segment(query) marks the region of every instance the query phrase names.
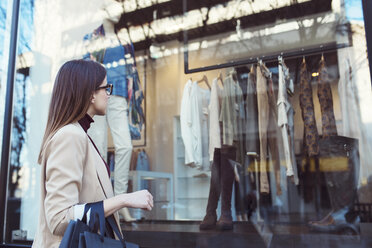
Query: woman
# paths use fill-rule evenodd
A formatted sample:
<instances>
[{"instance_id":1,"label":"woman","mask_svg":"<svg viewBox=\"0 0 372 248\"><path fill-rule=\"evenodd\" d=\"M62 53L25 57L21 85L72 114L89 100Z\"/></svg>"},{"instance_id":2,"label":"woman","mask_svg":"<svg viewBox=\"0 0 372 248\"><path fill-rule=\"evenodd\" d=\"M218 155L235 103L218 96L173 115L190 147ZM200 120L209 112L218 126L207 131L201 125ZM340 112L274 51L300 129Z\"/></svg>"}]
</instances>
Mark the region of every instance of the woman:
<instances>
[{"instance_id":1,"label":"woman","mask_svg":"<svg viewBox=\"0 0 372 248\"><path fill-rule=\"evenodd\" d=\"M107 102L112 90L112 85L108 85L106 79L106 71L98 62L79 60L74 60L65 63L60 69L56 78L52 94L46 129L42 143L38 162L42 165L41 176L41 200L38 230L34 240L33 247L58 247L70 220L82 219L85 203L103 201L105 216L113 214L118 223L117 211L124 207L138 208L151 210L153 206L153 199L151 194L146 190L126 194L114 195L109 175L109 168L100 155L93 142L86 133L94 115L105 115Z\"/></svg>"}]
</instances>

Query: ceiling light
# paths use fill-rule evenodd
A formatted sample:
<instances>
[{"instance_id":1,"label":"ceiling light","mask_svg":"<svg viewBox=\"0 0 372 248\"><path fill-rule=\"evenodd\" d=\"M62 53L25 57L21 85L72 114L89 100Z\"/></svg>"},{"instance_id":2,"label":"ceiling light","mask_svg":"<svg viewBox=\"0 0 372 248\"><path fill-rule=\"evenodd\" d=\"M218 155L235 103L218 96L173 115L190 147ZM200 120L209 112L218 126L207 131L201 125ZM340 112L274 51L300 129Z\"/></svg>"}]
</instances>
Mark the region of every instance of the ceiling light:
<instances>
[{"instance_id":1,"label":"ceiling light","mask_svg":"<svg viewBox=\"0 0 372 248\"><path fill-rule=\"evenodd\" d=\"M313 72L312 75L312 77L315 77L319 76L319 72Z\"/></svg>"}]
</instances>

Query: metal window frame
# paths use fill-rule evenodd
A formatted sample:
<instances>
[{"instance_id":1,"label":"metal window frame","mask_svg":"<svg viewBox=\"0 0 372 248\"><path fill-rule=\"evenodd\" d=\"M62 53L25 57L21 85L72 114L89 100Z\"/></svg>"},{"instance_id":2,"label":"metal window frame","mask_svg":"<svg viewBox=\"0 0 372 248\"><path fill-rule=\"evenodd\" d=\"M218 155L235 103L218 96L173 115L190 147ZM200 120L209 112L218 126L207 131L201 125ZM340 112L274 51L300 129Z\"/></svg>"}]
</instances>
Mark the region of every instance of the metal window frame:
<instances>
[{"instance_id":1,"label":"metal window frame","mask_svg":"<svg viewBox=\"0 0 372 248\"><path fill-rule=\"evenodd\" d=\"M5 218L7 209L7 197L9 173L10 140L11 136L12 117L13 111L13 98L16 64L17 43L19 18L20 0L13 0L7 4L13 4L12 9L10 37L9 56L8 62L7 81L6 95L5 102L3 134L2 147L1 159L0 172L0 244L5 243L6 222Z\"/></svg>"},{"instance_id":2,"label":"metal window frame","mask_svg":"<svg viewBox=\"0 0 372 248\"><path fill-rule=\"evenodd\" d=\"M371 16L372 10L372 1L370 0L362 0L363 16L364 20L366 37L367 45L367 51L369 63L370 73L371 81L371 85L372 83L372 29L372 14Z\"/></svg>"},{"instance_id":3,"label":"metal window frame","mask_svg":"<svg viewBox=\"0 0 372 248\"><path fill-rule=\"evenodd\" d=\"M297 50L288 51L266 55L261 56L254 58L250 58L237 61L233 61L225 63L202 67L191 69L188 68L188 53L185 49L184 54L184 73L188 74L207 71L220 69L252 64L258 63L259 61L266 62L270 62L277 61L279 55L284 59L295 58L312 55L330 52L334 51L338 49L349 47L351 45L347 44L328 43L318 46L310 47Z\"/></svg>"}]
</instances>

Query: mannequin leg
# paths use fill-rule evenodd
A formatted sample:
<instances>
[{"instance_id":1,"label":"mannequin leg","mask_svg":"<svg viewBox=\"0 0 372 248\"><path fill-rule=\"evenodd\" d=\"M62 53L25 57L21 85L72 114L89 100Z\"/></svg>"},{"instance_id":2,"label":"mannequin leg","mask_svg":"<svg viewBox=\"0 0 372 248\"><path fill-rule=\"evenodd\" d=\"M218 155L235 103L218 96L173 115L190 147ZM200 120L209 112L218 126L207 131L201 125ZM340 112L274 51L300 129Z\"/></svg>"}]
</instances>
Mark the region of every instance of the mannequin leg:
<instances>
[{"instance_id":1,"label":"mannequin leg","mask_svg":"<svg viewBox=\"0 0 372 248\"><path fill-rule=\"evenodd\" d=\"M128 123L128 107L126 99L122 97L118 96L111 96L108 103L107 112L107 118L108 124L110 128L115 148L115 164L114 185L114 189L115 195L126 193L128 185L129 169L132 151L132 146L129 128ZM134 219L130 215L128 210L122 209L119 212L124 218L126 221L130 221Z\"/></svg>"},{"instance_id":2,"label":"mannequin leg","mask_svg":"<svg viewBox=\"0 0 372 248\"><path fill-rule=\"evenodd\" d=\"M91 137L100 153L104 160L107 162L107 125L106 116L101 116L95 115L93 118L94 122L93 122L88 130L88 135Z\"/></svg>"},{"instance_id":3,"label":"mannequin leg","mask_svg":"<svg viewBox=\"0 0 372 248\"><path fill-rule=\"evenodd\" d=\"M214 229L217 221L217 216L216 211L220 195L221 188L220 175L220 156L221 149L219 148L215 148L214 153L214 157L211 169L211 173L210 188L207 207L205 216L199 227L202 230Z\"/></svg>"},{"instance_id":4,"label":"mannequin leg","mask_svg":"<svg viewBox=\"0 0 372 248\"><path fill-rule=\"evenodd\" d=\"M236 156L236 147L227 147L221 149L221 214L220 218L216 224L218 229L223 230L229 230L233 229L232 217L231 208L231 203L233 183L235 178L233 164L228 161L230 160L235 160Z\"/></svg>"}]
</instances>

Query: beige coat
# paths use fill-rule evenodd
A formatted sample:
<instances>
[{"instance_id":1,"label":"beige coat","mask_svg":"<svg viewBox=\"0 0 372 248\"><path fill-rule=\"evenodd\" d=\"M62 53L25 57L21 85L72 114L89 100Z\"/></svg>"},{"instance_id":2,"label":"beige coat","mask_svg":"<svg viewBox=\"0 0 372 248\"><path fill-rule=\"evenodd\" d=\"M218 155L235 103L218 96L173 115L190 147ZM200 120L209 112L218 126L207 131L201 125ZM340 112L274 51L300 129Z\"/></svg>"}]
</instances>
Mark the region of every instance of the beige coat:
<instances>
[{"instance_id":1,"label":"beige coat","mask_svg":"<svg viewBox=\"0 0 372 248\"><path fill-rule=\"evenodd\" d=\"M70 220L74 218L74 205L100 201L111 197L114 195L111 183L104 163L94 146L79 123L72 123L61 128L47 143L41 166L41 190L40 209L38 225L38 230L35 236L33 247L58 247L65 231ZM115 213L117 223L119 214Z\"/></svg>"}]
</instances>

